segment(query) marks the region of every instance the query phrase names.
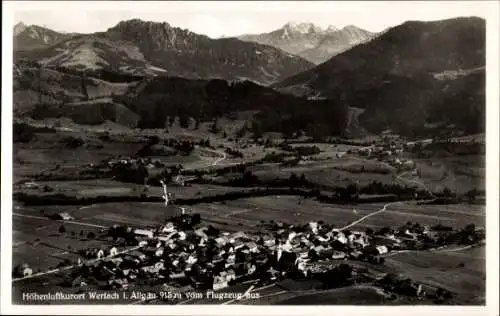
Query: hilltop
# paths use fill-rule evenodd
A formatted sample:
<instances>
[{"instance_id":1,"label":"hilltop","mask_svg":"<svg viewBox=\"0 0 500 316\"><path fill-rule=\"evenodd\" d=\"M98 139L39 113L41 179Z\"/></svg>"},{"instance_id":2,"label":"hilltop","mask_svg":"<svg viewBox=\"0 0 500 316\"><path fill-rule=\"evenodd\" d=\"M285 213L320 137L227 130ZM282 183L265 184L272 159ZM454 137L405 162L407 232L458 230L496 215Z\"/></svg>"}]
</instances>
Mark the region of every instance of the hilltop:
<instances>
[{"instance_id":1,"label":"hilltop","mask_svg":"<svg viewBox=\"0 0 500 316\"><path fill-rule=\"evenodd\" d=\"M76 34L68 34L57 32L53 30L43 27L35 25L26 25L21 22L14 26L14 44L13 42L14 51L26 51L43 48L49 47L70 38Z\"/></svg>"}]
</instances>

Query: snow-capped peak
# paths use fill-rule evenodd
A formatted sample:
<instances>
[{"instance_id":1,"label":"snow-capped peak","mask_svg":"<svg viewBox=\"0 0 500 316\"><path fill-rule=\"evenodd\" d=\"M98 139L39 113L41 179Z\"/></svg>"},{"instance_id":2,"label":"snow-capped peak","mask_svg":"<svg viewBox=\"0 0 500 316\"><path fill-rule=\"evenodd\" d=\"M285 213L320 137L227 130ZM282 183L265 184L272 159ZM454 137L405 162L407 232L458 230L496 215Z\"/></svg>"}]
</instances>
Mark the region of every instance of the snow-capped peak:
<instances>
[{"instance_id":1,"label":"snow-capped peak","mask_svg":"<svg viewBox=\"0 0 500 316\"><path fill-rule=\"evenodd\" d=\"M326 29L325 31L329 33L331 32L335 32L339 30L336 26L332 25L329 25Z\"/></svg>"},{"instance_id":2,"label":"snow-capped peak","mask_svg":"<svg viewBox=\"0 0 500 316\"><path fill-rule=\"evenodd\" d=\"M296 22L289 22L285 24L283 28L288 32L305 34L312 33L318 33L324 31L319 27L317 26L312 23L308 23L304 22L300 23Z\"/></svg>"}]
</instances>

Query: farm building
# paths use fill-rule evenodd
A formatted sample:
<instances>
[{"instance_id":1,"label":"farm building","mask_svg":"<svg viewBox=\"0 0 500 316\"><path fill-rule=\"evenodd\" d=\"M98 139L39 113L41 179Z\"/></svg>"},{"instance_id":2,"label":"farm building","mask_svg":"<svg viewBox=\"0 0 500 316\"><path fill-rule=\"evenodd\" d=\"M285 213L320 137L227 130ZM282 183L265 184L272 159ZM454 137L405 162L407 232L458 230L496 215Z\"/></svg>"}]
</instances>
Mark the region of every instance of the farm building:
<instances>
[{"instance_id":1,"label":"farm building","mask_svg":"<svg viewBox=\"0 0 500 316\"><path fill-rule=\"evenodd\" d=\"M162 256L164 252L164 248L162 247L158 248L157 247L155 253L154 251L154 256L159 257L161 257Z\"/></svg>"},{"instance_id":2,"label":"farm building","mask_svg":"<svg viewBox=\"0 0 500 316\"><path fill-rule=\"evenodd\" d=\"M105 251L101 249L97 252L96 256L98 259L103 258L105 254L104 252Z\"/></svg>"},{"instance_id":3,"label":"farm building","mask_svg":"<svg viewBox=\"0 0 500 316\"><path fill-rule=\"evenodd\" d=\"M223 271L218 275L214 277L213 289L216 290L221 289L227 287L229 282L235 279L236 279L236 274L234 270L230 269L231 270Z\"/></svg>"},{"instance_id":4,"label":"farm building","mask_svg":"<svg viewBox=\"0 0 500 316\"><path fill-rule=\"evenodd\" d=\"M332 257L332 259L343 259L347 256L346 255L344 252L338 251L334 251Z\"/></svg>"},{"instance_id":5,"label":"farm building","mask_svg":"<svg viewBox=\"0 0 500 316\"><path fill-rule=\"evenodd\" d=\"M27 182L21 185L26 189L35 189L40 187L37 183L33 182Z\"/></svg>"},{"instance_id":6,"label":"farm building","mask_svg":"<svg viewBox=\"0 0 500 316\"><path fill-rule=\"evenodd\" d=\"M22 271L22 276L25 277L31 276L33 272L33 270L27 266L25 266Z\"/></svg>"},{"instance_id":7,"label":"farm building","mask_svg":"<svg viewBox=\"0 0 500 316\"><path fill-rule=\"evenodd\" d=\"M314 234L317 234L318 232L319 226L318 228L318 223L314 221L310 221L312 222L309 222L309 226L311 230Z\"/></svg>"},{"instance_id":8,"label":"farm building","mask_svg":"<svg viewBox=\"0 0 500 316\"><path fill-rule=\"evenodd\" d=\"M56 217L56 219L61 220L65 220L65 221L69 220L73 220L74 218L69 214L65 212L61 213L59 213L55 215Z\"/></svg>"},{"instance_id":9,"label":"farm building","mask_svg":"<svg viewBox=\"0 0 500 316\"><path fill-rule=\"evenodd\" d=\"M177 280L186 278L185 272L183 271L176 273L171 273L169 276L171 280Z\"/></svg>"},{"instance_id":10,"label":"farm building","mask_svg":"<svg viewBox=\"0 0 500 316\"><path fill-rule=\"evenodd\" d=\"M334 232L335 237L334 236L334 240L338 241L343 244L345 244L349 241L348 240L344 233L343 232ZM335 234L336 233L336 236Z\"/></svg>"},{"instance_id":11,"label":"farm building","mask_svg":"<svg viewBox=\"0 0 500 316\"><path fill-rule=\"evenodd\" d=\"M154 234L153 231L145 229L136 229L135 231L134 229L134 234L140 236L151 238L153 238Z\"/></svg>"},{"instance_id":12,"label":"farm building","mask_svg":"<svg viewBox=\"0 0 500 316\"><path fill-rule=\"evenodd\" d=\"M176 231L174 224L171 222L167 222L169 223L165 223L167 224L161 228L161 232L166 233L170 233Z\"/></svg>"},{"instance_id":13,"label":"farm building","mask_svg":"<svg viewBox=\"0 0 500 316\"><path fill-rule=\"evenodd\" d=\"M379 254L384 254L388 252L388 248L387 247L382 245L383 246L377 246L376 249L377 249Z\"/></svg>"},{"instance_id":14,"label":"farm building","mask_svg":"<svg viewBox=\"0 0 500 316\"><path fill-rule=\"evenodd\" d=\"M116 247L113 247L109 249L109 255L112 256L116 256L118 253L118 251Z\"/></svg>"}]
</instances>

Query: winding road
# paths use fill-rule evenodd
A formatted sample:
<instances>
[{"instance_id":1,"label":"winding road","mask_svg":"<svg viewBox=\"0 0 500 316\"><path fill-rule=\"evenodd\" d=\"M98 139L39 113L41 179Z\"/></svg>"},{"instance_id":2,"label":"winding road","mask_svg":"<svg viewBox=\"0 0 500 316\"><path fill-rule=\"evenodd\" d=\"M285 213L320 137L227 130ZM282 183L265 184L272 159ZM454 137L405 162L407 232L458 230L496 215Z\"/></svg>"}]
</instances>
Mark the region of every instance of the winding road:
<instances>
[{"instance_id":1,"label":"winding road","mask_svg":"<svg viewBox=\"0 0 500 316\"><path fill-rule=\"evenodd\" d=\"M212 163L212 166L215 166L220 162L226 159L226 153L218 151L212 151L215 152L221 155L221 156Z\"/></svg>"},{"instance_id":2,"label":"winding road","mask_svg":"<svg viewBox=\"0 0 500 316\"><path fill-rule=\"evenodd\" d=\"M409 203L409 201L397 201L395 202L391 202L386 204L379 210L362 217L359 219L341 228L338 229L341 231L347 229L355 225L360 223L366 219L381 213L385 212L390 205L399 204ZM432 199L427 200L423 200L423 202L431 202L436 200L436 198L429 188L427 187L423 181L409 180L402 178L402 176L407 174L409 172L404 172L396 176L396 179L400 180L404 182L410 182L418 185L424 188L429 194L432 198ZM369 146L365 148L369 148L373 146ZM411 201L415 201L417 200L413 200Z\"/></svg>"},{"instance_id":3,"label":"winding road","mask_svg":"<svg viewBox=\"0 0 500 316\"><path fill-rule=\"evenodd\" d=\"M216 166L221 162L227 158L227 156L225 152L207 148L202 149L217 155L218 157L213 160L211 159L206 163L202 165L199 165L199 162L195 162L190 166L186 166L185 169L187 170L191 170L209 168L215 166ZM206 161L206 157L202 157L200 154L200 158L204 161ZM197 149L200 146L196 146Z\"/></svg>"},{"instance_id":4,"label":"winding road","mask_svg":"<svg viewBox=\"0 0 500 316\"><path fill-rule=\"evenodd\" d=\"M388 206L399 203L403 203L399 201L397 202L391 202L386 204L379 210L362 217L359 219L341 228L338 228L338 230L342 231L347 229L360 223L368 218L372 216L374 216L383 212L385 212Z\"/></svg>"}]
</instances>

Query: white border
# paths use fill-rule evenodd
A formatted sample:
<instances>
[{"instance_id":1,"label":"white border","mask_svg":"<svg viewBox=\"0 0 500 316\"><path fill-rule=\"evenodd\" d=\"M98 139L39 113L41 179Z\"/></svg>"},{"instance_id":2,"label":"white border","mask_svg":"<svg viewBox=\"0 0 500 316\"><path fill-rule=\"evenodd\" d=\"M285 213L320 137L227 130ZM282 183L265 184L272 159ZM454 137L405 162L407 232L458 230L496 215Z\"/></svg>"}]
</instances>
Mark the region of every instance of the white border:
<instances>
[{"instance_id":1,"label":"white border","mask_svg":"<svg viewBox=\"0 0 500 316\"><path fill-rule=\"evenodd\" d=\"M486 159L487 205L487 256L486 307L445 307L415 306L393 307L323 306L312 307L298 306L244 306L213 305L205 306L171 306L115 305L31 306L11 305L12 210L12 68L8 66L12 64L13 13L15 8L43 7L48 10L52 6L73 5L90 6L94 9L136 8L141 5L136 2L105 2L93 3L73 1L69 2L24 2L4 1L3 6L2 31L2 112L1 177L2 183L1 242L1 272L0 305L2 314L49 314L53 315L68 314L83 315L87 314L130 315L138 314L207 315L263 315L267 314L280 315L312 315L340 313L344 315L424 315L498 315L498 268L499 196L499 124L499 36L498 32L500 28L498 15L500 7L497 1L462 1L456 4L470 5L471 2L484 8L487 28L487 129L487 155ZM266 1L259 4L270 5ZM203 5L210 5L206 1Z\"/></svg>"}]
</instances>

